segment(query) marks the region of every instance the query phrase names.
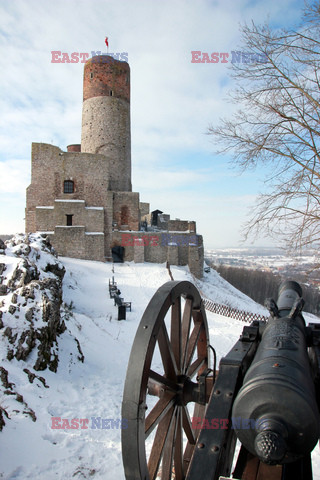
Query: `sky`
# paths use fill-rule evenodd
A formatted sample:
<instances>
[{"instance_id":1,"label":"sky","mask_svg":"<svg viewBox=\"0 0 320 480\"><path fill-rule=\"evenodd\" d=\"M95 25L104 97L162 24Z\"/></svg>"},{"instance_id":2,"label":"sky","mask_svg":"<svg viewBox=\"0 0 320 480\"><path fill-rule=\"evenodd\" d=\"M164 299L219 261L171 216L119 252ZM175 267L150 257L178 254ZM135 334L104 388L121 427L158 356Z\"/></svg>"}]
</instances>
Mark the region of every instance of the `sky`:
<instances>
[{"instance_id":1,"label":"sky","mask_svg":"<svg viewBox=\"0 0 320 480\"><path fill-rule=\"evenodd\" d=\"M31 181L31 142L41 142L55 145L66 151L67 145L81 142L82 87L84 63L52 63L52 50L66 53L99 51L106 52L105 35L109 37L109 53L127 53L131 74L131 117L132 179L133 191L140 192L140 201L150 203L151 210L159 209L173 218L197 221L197 232L203 235L205 248L223 248L241 245L243 226L258 194L264 187L265 172L257 170L242 174L233 168L229 157L216 154L216 148L207 132L209 127L218 125L221 118L229 118L236 107L228 99L229 94L236 86L230 75L230 63L192 63L192 51L229 53L241 47L239 25L252 20L259 24L267 21L276 28L295 25L300 19L303 0L161 0L0 0L0 48L2 60L2 72L0 81L0 234L11 234L24 231L25 190ZM275 245L269 238L250 239L257 245Z\"/></svg>"}]
</instances>

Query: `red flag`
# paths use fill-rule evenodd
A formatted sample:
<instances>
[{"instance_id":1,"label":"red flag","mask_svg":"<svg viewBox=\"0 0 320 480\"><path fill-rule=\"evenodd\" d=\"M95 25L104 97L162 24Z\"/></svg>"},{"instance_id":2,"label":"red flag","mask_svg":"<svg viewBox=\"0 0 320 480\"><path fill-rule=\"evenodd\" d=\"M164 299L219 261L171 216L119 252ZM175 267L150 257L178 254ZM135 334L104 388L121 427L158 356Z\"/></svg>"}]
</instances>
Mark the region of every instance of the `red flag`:
<instances>
[{"instance_id":1,"label":"red flag","mask_svg":"<svg viewBox=\"0 0 320 480\"><path fill-rule=\"evenodd\" d=\"M108 41L108 37L105 37L105 43L107 47L109 46Z\"/></svg>"}]
</instances>

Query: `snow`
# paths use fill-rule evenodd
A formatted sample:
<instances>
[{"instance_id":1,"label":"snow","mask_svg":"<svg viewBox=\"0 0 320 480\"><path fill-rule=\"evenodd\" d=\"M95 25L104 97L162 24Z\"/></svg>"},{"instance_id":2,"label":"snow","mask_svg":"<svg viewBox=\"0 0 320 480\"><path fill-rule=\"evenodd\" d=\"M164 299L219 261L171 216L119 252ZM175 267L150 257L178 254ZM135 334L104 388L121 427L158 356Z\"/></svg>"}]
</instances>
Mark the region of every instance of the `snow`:
<instances>
[{"instance_id":1,"label":"snow","mask_svg":"<svg viewBox=\"0 0 320 480\"><path fill-rule=\"evenodd\" d=\"M104 235L104 232L85 232L85 235Z\"/></svg>"},{"instance_id":2,"label":"snow","mask_svg":"<svg viewBox=\"0 0 320 480\"><path fill-rule=\"evenodd\" d=\"M64 314L67 331L58 339L59 349L59 364L57 374L50 371L34 372L45 378L47 388L37 379L30 385L22 368L32 368L32 358L26 362L14 360L9 362L2 353L1 363L9 372L9 380L15 383L17 391L22 394L29 407L36 413L37 421L33 422L31 418L11 411L11 420L5 419L6 424L1 434L0 477L7 480L93 478L99 480L124 480L121 452L121 428L116 428L121 418L121 402L129 355L134 336L142 315L151 297L162 284L170 280L169 274L165 264L135 263L115 264L112 272L112 264L66 258L59 258L66 269L63 285ZM215 271L209 271L202 280L194 280L187 267L171 267L171 271L175 280L189 280L196 284L202 295L214 302L223 303L239 309L266 314L265 309L257 304L223 280ZM242 331L244 323L207 312L210 340L217 352L218 360L230 350ZM121 297L132 302L132 312L127 311L126 321L117 322L117 308L109 297L108 284L112 276L121 292ZM87 428L69 429L52 428L53 422L61 425L62 420L52 420L57 419L88 419ZM19 260L10 251L0 259L7 263L6 277L10 275ZM314 480L320 480L320 459L317 446L314 456ZM78 341L85 358L83 363L77 359L80 355L75 337ZM5 406L9 403L8 396L2 396L0 405ZM47 262L46 254L42 251L38 262ZM99 422L107 428L90 428Z\"/></svg>"},{"instance_id":3,"label":"snow","mask_svg":"<svg viewBox=\"0 0 320 480\"><path fill-rule=\"evenodd\" d=\"M70 199L55 199L55 202L61 202L66 203L64 202L75 203L85 203L85 201L84 200Z\"/></svg>"}]
</instances>

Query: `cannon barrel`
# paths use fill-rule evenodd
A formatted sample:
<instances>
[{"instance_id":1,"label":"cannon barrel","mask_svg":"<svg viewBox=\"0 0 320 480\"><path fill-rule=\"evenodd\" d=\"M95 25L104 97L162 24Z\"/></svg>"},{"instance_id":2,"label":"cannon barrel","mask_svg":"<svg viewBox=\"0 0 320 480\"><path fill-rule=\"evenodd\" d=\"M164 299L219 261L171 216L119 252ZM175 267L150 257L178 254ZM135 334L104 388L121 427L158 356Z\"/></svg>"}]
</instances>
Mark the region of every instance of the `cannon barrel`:
<instances>
[{"instance_id":1,"label":"cannon barrel","mask_svg":"<svg viewBox=\"0 0 320 480\"><path fill-rule=\"evenodd\" d=\"M292 462L312 451L319 437L319 413L315 396L315 392L307 349L305 322L301 314L302 304L302 291L300 285L291 281L286 281L280 286L277 304L275 308L276 314L271 316L262 334L261 341L251 365L246 374L233 406L232 415L233 424L239 439L249 452L258 457L264 462L270 464L282 464Z\"/></svg>"}]
</instances>

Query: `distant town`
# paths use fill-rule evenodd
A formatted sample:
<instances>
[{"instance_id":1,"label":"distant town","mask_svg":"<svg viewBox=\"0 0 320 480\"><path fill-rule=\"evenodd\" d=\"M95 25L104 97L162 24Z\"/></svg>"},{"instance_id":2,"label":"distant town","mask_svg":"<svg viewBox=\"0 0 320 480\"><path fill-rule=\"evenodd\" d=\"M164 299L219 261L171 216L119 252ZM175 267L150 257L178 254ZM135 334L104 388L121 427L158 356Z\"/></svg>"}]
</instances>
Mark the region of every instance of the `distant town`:
<instances>
[{"instance_id":1,"label":"distant town","mask_svg":"<svg viewBox=\"0 0 320 480\"><path fill-rule=\"evenodd\" d=\"M250 247L248 248L211 249L205 251L205 261L208 266L214 269L226 280L238 289L259 303L264 304L266 298L277 298L279 286L283 280L294 280L301 284L303 291L303 297L306 303L304 311L320 315L320 263L314 251L304 251L302 255L291 256L278 248L264 248Z\"/></svg>"},{"instance_id":2,"label":"distant town","mask_svg":"<svg viewBox=\"0 0 320 480\"><path fill-rule=\"evenodd\" d=\"M250 247L246 248L210 249L204 251L206 262L217 266L222 265L270 272L281 277L294 279L298 281L309 282L314 285L320 286L320 259L316 257L314 250L305 250L302 255L291 256L279 248L265 247Z\"/></svg>"}]
</instances>

